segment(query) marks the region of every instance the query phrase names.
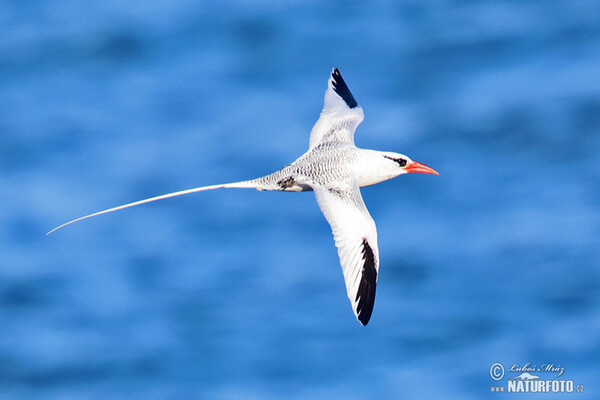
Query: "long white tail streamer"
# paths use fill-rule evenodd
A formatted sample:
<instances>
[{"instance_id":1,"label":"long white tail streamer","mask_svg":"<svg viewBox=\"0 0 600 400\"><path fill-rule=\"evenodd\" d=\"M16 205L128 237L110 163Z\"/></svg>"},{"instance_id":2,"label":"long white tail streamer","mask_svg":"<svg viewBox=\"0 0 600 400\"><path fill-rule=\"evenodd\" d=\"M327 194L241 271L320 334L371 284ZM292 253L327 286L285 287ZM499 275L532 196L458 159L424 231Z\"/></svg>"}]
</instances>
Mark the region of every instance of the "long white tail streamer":
<instances>
[{"instance_id":1,"label":"long white tail streamer","mask_svg":"<svg viewBox=\"0 0 600 400\"><path fill-rule=\"evenodd\" d=\"M210 190L222 188L258 188L255 184L250 181L242 181L233 183L213 185L200 187L174 192L153 197L133 202L83 216L65 223L59 226L58 226L46 233L48 235L66 226L79 221L93 217L136 206L160 200L207 190Z\"/></svg>"}]
</instances>

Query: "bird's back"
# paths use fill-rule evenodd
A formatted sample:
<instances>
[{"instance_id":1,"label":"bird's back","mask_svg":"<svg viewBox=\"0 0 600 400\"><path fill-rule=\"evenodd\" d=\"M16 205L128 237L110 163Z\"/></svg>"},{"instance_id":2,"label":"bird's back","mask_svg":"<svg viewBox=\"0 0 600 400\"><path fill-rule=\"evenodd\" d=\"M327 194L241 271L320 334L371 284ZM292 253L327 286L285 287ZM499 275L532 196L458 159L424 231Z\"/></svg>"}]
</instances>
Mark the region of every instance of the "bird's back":
<instances>
[{"instance_id":1,"label":"bird's back","mask_svg":"<svg viewBox=\"0 0 600 400\"><path fill-rule=\"evenodd\" d=\"M275 190L298 191L312 190L310 185L317 185L335 188L355 176L355 164L359 158L359 149L349 143L327 142L312 148L292 163L269 175L256 179L266 190Z\"/></svg>"}]
</instances>

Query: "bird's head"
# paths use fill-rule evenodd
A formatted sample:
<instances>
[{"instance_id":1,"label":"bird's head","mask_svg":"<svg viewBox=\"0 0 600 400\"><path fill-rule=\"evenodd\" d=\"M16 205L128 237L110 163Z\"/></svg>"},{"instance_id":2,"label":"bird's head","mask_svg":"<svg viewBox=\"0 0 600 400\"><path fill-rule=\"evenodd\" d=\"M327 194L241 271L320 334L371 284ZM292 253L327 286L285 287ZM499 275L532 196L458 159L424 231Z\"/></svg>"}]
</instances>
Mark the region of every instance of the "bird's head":
<instances>
[{"instance_id":1,"label":"bird's head","mask_svg":"<svg viewBox=\"0 0 600 400\"><path fill-rule=\"evenodd\" d=\"M401 174L410 173L422 173L439 175L439 173L432 168L427 166L423 164L412 160L405 155L399 153L389 152L382 152L381 155L386 161L386 170L388 168L394 172L396 176Z\"/></svg>"}]
</instances>

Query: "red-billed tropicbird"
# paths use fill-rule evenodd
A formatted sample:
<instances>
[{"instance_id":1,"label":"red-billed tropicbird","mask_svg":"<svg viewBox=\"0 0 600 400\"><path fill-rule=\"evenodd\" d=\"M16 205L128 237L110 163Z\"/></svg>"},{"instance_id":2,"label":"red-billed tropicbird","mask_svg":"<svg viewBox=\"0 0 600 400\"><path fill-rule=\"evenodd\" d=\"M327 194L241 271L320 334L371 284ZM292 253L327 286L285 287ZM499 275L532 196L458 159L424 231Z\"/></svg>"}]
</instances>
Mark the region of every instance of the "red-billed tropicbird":
<instances>
[{"instance_id":1,"label":"red-billed tropicbird","mask_svg":"<svg viewBox=\"0 0 600 400\"><path fill-rule=\"evenodd\" d=\"M260 190L270 190L300 192L313 190L320 208L331 227L343 272L348 296L358 321L365 326L369 322L373 309L379 265L379 257L376 226L363 201L359 188L379 183L405 173L417 173L438 174L434 169L412 160L403 154L370 150L357 148L354 143L354 132L363 119L363 111L349 90L338 69L334 68L330 76L320 117L310 133L309 150L292 163L271 174L252 180L200 187L157 196L112 208L81 217L54 228L48 234L71 223L95 216L154 201L191 193L220 188L252 188Z\"/></svg>"}]
</instances>

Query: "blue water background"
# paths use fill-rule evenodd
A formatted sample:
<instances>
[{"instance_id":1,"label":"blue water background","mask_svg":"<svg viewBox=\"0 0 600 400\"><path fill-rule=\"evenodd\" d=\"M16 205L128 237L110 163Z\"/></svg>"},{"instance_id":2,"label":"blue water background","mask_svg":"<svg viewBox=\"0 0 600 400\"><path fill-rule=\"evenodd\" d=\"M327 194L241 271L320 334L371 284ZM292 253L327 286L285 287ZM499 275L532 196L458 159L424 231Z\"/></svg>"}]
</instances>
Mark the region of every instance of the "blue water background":
<instances>
[{"instance_id":1,"label":"blue water background","mask_svg":"<svg viewBox=\"0 0 600 400\"><path fill-rule=\"evenodd\" d=\"M585 385L585 393L537 395L541 398L598 399L600 388L600 1L481 1L331 2L267 1L211 2L180 0L140 2L6 1L0 5L0 399L242 399L382 399L386 398L513 399L518 395L490 394L492 364L555 363L567 369L563 377ZM329 71L338 66L366 114L355 138L360 147L401 152L440 171L440 176L414 174L363 189L363 197L378 226L381 264L375 309L369 326L361 327L352 314L329 228L312 194L222 190L173 199L77 223L46 238L45 232L63 222L91 212L170 191L263 176L292 161L307 149L309 131L319 115Z\"/></svg>"}]
</instances>

